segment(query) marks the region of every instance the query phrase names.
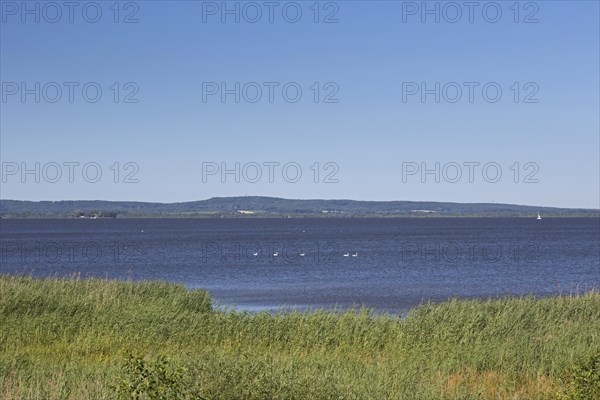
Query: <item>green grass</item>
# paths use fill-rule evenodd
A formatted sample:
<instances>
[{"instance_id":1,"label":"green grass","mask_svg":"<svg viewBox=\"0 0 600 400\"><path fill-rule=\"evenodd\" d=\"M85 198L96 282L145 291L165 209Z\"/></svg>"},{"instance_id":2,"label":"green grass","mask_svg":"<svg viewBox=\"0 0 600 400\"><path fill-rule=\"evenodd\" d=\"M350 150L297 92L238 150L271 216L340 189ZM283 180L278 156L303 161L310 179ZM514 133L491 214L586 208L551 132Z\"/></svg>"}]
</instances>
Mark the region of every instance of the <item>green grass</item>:
<instances>
[{"instance_id":1,"label":"green grass","mask_svg":"<svg viewBox=\"0 0 600 400\"><path fill-rule=\"evenodd\" d=\"M598 388L598 358L593 358L600 347L600 294L592 291L584 295L538 299L531 297L484 300L459 300L420 306L403 319L362 310L343 312L320 311L277 315L216 311L207 292L186 290L183 286L157 282L132 283L119 281L40 279L0 275L0 399L112 399L117 398L276 399L520 399L583 398Z\"/></svg>"}]
</instances>

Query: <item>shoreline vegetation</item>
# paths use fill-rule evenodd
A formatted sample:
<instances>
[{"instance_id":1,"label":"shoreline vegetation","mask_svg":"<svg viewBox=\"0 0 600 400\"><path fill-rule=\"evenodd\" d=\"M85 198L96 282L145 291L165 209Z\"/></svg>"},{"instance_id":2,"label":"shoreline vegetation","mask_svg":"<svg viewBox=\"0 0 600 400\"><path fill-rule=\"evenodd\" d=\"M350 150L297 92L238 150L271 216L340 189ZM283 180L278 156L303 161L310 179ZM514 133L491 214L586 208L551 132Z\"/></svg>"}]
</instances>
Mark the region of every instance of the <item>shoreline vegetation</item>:
<instances>
[{"instance_id":1,"label":"shoreline vegetation","mask_svg":"<svg viewBox=\"0 0 600 400\"><path fill-rule=\"evenodd\" d=\"M0 199L0 218L82 218L86 219L113 218L428 218L451 217L512 217L535 218L538 212L544 217L600 217L600 210L530 206L495 203L463 203L412 201L365 201L343 200L300 200L253 196L212 198L206 200L176 203L163 203L112 201L23 201Z\"/></svg>"},{"instance_id":2,"label":"shoreline vegetation","mask_svg":"<svg viewBox=\"0 0 600 400\"><path fill-rule=\"evenodd\" d=\"M405 317L377 314L369 310L290 312L279 314L222 311L214 307L207 292L164 282L133 282L112 280L37 278L0 274L0 399L370 399L600 399L600 293L595 290L580 295L537 298L531 296L481 300L455 300L434 304L421 304Z\"/></svg>"}]
</instances>

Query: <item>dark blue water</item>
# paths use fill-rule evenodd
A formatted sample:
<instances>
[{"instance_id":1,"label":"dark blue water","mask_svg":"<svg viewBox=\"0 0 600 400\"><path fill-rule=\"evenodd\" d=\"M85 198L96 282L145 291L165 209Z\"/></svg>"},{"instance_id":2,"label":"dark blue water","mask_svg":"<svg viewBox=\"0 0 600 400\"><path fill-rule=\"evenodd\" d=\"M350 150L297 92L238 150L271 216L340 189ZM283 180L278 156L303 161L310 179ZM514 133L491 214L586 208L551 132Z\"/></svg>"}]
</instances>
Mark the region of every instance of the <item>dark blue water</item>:
<instances>
[{"instance_id":1,"label":"dark blue water","mask_svg":"<svg viewBox=\"0 0 600 400\"><path fill-rule=\"evenodd\" d=\"M583 291L600 284L600 219L488 219L470 218L466 219L196 219L0 220L1 272L50 276L66 276L74 274L136 280L157 279L183 283L189 287L208 289L217 303L249 310L274 309L284 306L304 308L363 305L390 312L404 311L426 300L443 300L453 297L482 297L529 293L545 295Z\"/></svg>"}]
</instances>

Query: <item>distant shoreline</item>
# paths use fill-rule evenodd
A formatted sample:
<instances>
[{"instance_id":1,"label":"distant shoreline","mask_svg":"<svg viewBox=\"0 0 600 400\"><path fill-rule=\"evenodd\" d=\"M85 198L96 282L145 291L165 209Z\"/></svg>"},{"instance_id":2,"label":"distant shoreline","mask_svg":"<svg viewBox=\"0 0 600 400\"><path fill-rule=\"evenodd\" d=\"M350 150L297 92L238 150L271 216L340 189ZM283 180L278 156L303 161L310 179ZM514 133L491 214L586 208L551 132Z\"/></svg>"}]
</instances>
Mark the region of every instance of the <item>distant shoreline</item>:
<instances>
[{"instance_id":1,"label":"distant shoreline","mask_svg":"<svg viewBox=\"0 0 600 400\"><path fill-rule=\"evenodd\" d=\"M88 220L143 219L245 219L249 220L264 219L324 219L335 220L358 219L470 219L474 218L505 219L535 219L535 216L525 215L504 215L500 214L482 215L377 215L355 215L333 216L305 215L258 215L254 216L240 215L231 215L223 214L223 216L186 215L164 214L162 215L121 215L114 217L83 218L57 215L30 215L26 216L12 215L6 215L0 216L0 219L7 220L40 220L44 219L63 220ZM543 219L585 218L600 218L600 213L595 215L591 214L584 214L546 215Z\"/></svg>"},{"instance_id":2,"label":"distant shoreline","mask_svg":"<svg viewBox=\"0 0 600 400\"><path fill-rule=\"evenodd\" d=\"M27 201L0 199L0 218L68 218L94 219L115 218L331 218L335 219L344 218L475 218L489 217L494 218L504 217L511 218L535 218L539 212L543 218L558 217L600 217L600 209L564 208L495 203L461 203L418 201L368 201L346 200L301 200L254 196L213 198L205 200L177 203L165 203L87 200L83 201Z\"/></svg>"}]
</instances>

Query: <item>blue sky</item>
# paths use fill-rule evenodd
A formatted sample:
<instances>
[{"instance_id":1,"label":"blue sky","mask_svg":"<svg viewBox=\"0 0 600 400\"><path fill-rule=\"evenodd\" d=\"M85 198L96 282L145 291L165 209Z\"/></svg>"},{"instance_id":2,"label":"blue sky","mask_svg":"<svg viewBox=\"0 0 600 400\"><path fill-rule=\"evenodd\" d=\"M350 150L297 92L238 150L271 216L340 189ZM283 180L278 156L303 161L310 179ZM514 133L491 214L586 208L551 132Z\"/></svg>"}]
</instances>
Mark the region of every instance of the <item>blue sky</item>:
<instances>
[{"instance_id":1,"label":"blue sky","mask_svg":"<svg viewBox=\"0 0 600 400\"><path fill-rule=\"evenodd\" d=\"M439 23L435 14L423 14L423 2L381 1L318 2L318 17L314 1L273 2L273 23L264 2L226 2L228 9L239 8L239 23L233 14L223 14L223 2L181 1L119 2L118 16L113 2L78 2L69 21L69 9L57 2L62 16L44 2L27 1L28 15L21 2L3 1L0 45L2 198L33 200L92 199L176 202L220 196L259 195L293 198L343 198L373 200L421 200L471 202L496 202L567 207L599 208L599 172L599 2L584 1L495 2L475 2L471 23L465 2L427 2L428 9L439 8ZM231 93L221 99L221 84L231 91L239 81L239 103ZM434 92L438 82L440 91L421 98L421 85ZM421 176L422 167L435 171L437 162L440 172ZM239 173L221 175L222 167L235 171L238 162ZM92 102L97 86L103 91L97 102ZM254 23L248 21L256 17L257 4L263 15ZM68 84L73 88L73 102L68 99ZM293 103L298 86L303 94ZM269 102L269 84L273 89L273 101ZM469 101L469 84L473 89L473 102ZM36 170L40 171L21 175L23 169ZM87 101L81 90L88 84ZM293 23L298 8L303 14ZM257 164L263 175L256 179ZM22 88L31 91L22 99ZM215 164L219 171L207 174ZM71 183L68 164L73 166Z\"/></svg>"}]
</instances>

